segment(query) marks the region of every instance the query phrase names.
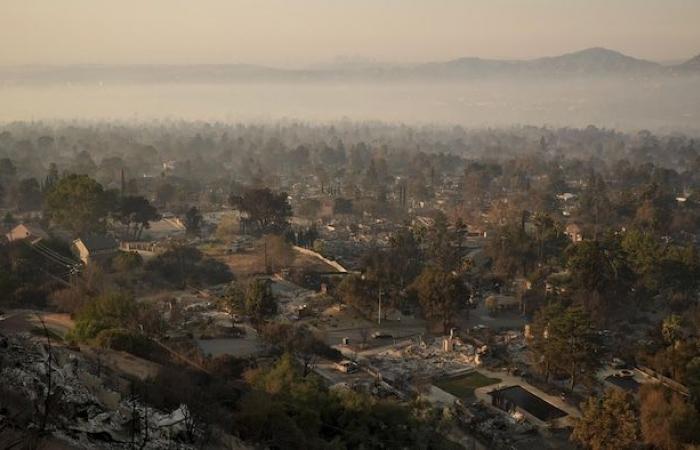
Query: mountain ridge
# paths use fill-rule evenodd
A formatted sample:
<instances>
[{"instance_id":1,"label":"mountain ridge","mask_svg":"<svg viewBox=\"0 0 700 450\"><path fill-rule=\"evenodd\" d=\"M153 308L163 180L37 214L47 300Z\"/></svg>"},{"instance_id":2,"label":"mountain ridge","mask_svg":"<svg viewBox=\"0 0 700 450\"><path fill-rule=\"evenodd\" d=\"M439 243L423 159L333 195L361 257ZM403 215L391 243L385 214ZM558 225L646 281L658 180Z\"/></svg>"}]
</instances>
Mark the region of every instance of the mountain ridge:
<instances>
[{"instance_id":1,"label":"mountain ridge","mask_svg":"<svg viewBox=\"0 0 700 450\"><path fill-rule=\"evenodd\" d=\"M407 65L393 65L384 63L366 64L360 66L295 69L288 69L250 64L203 64L199 65L165 64L122 65L94 64L56 66L40 65L0 67L0 82L9 83L101 83L117 82L136 83L175 82L292 81L350 81L355 80L380 81L420 80L424 81L461 80L484 78L539 77L593 77L610 76L643 77L685 74L700 74L700 55L680 64L670 66L630 56L617 51L601 47L593 47L560 55L518 60L492 59L469 56L446 61L430 62Z\"/></svg>"}]
</instances>

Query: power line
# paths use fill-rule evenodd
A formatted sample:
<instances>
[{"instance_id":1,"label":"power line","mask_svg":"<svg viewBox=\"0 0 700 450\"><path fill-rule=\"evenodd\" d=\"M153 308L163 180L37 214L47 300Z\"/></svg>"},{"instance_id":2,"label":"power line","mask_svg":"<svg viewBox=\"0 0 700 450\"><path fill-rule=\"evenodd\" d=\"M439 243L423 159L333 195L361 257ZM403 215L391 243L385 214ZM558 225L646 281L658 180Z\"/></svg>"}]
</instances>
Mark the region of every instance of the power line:
<instances>
[{"instance_id":1,"label":"power line","mask_svg":"<svg viewBox=\"0 0 700 450\"><path fill-rule=\"evenodd\" d=\"M48 253L53 255L69 264L75 265L80 263L73 259L66 257L45 245L40 242L39 242L34 245Z\"/></svg>"}]
</instances>

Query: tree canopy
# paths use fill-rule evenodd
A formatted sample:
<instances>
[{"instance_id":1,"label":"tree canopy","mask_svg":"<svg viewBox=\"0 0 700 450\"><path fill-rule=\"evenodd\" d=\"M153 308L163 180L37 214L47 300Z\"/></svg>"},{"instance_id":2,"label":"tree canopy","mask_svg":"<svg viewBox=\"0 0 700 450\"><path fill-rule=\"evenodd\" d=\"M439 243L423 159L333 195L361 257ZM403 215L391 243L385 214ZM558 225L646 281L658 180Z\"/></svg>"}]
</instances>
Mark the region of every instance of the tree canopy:
<instances>
[{"instance_id":1,"label":"tree canopy","mask_svg":"<svg viewBox=\"0 0 700 450\"><path fill-rule=\"evenodd\" d=\"M283 192L276 193L267 188L251 188L246 190L240 195L232 195L229 199L229 203L246 215L256 226L257 232L279 232L285 229L292 214L292 210L287 198L287 194Z\"/></svg>"},{"instance_id":2,"label":"tree canopy","mask_svg":"<svg viewBox=\"0 0 700 450\"><path fill-rule=\"evenodd\" d=\"M77 235L89 232L103 231L105 227L105 221L110 210L116 208L116 196L106 192L98 182L86 175L71 174L60 179L52 189L48 192L46 197L47 215L54 223L67 229Z\"/></svg>"}]
</instances>

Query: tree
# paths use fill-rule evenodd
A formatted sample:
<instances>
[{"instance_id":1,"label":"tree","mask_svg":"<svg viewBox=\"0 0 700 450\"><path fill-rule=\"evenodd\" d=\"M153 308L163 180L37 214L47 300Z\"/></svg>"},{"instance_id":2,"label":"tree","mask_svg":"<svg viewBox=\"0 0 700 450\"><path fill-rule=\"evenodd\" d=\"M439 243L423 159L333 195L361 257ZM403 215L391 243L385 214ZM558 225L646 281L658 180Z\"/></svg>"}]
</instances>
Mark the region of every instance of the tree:
<instances>
[{"instance_id":1,"label":"tree","mask_svg":"<svg viewBox=\"0 0 700 450\"><path fill-rule=\"evenodd\" d=\"M685 381L689 390L690 398L694 405L696 410L700 411L700 356L695 356L688 364L686 368Z\"/></svg>"},{"instance_id":2,"label":"tree","mask_svg":"<svg viewBox=\"0 0 700 450\"><path fill-rule=\"evenodd\" d=\"M537 362L547 377L554 371L567 374L570 379L570 389L573 389L581 376L591 376L600 365L599 344L597 335L591 324L591 317L581 306L575 306L564 309L556 303L542 308L536 315L532 330L533 336L533 351Z\"/></svg>"},{"instance_id":3,"label":"tree","mask_svg":"<svg viewBox=\"0 0 700 450\"><path fill-rule=\"evenodd\" d=\"M302 365L303 371L302 376L306 377L313 369L319 357L323 357L330 360L339 360L342 356L339 351L331 348L322 340L320 336L311 331L303 325L295 325L276 322L270 322L260 327L259 333L263 340L273 348L284 353L293 354Z\"/></svg>"},{"instance_id":4,"label":"tree","mask_svg":"<svg viewBox=\"0 0 700 450\"><path fill-rule=\"evenodd\" d=\"M111 198L96 181L86 175L73 175L63 177L47 195L46 200L47 215L55 223L66 228L77 235L89 232L103 231L105 227L105 220L109 211Z\"/></svg>"},{"instance_id":5,"label":"tree","mask_svg":"<svg viewBox=\"0 0 700 450\"><path fill-rule=\"evenodd\" d=\"M231 282L226 288L222 299L223 307L233 316L244 313L246 309L246 292L240 285L238 282Z\"/></svg>"},{"instance_id":6,"label":"tree","mask_svg":"<svg viewBox=\"0 0 700 450\"><path fill-rule=\"evenodd\" d=\"M639 431L638 414L635 407L635 400L628 394L618 390L608 390L602 398L590 397L582 406L582 417L576 421L571 438L585 447L594 450L621 450L634 448L638 442Z\"/></svg>"},{"instance_id":7,"label":"tree","mask_svg":"<svg viewBox=\"0 0 700 450\"><path fill-rule=\"evenodd\" d=\"M618 236L606 235L603 240L595 241L583 241L569 247L566 253L566 264L571 274L572 288L584 301L590 312L598 313L597 317L605 320L609 319L609 313L626 300L631 293L635 279L634 272L630 269ZM600 308L595 310L589 306L597 300L602 300Z\"/></svg>"},{"instance_id":8,"label":"tree","mask_svg":"<svg viewBox=\"0 0 700 450\"><path fill-rule=\"evenodd\" d=\"M663 450L681 450L700 443L700 417L697 411L681 397L664 386L655 384L643 384L640 390L641 407L640 405L641 430L644 441L647 444Z\"/></svg>"},{"instance_id":9,"label":"tree","mask_svg":"<svg viewBox=\"0 0 700 450\"><path fill-rule=\"evenodd\" d=\"M532 340L531 348L535 359L535 363L545 375L545 381L549 381L549 377L555 369L559 361L559 355L558 350L549 340L549 326L552 321L564 314L564 308L558 303L553 303L540 309L535 313L535 317L531 328Z\"/></svg>"},{"instance_id":10,"label":"tree","mask_svg":"<svg viewBox=\"0 0 700 450\"><path fill-rule=\"evenodd\" d=\"M564 315L554 318L550 323L548 329L548 341L558 355L556 362L558 368L569 375L570 381L570 389L573 389L581 376L592 376L601 364L600 357L600 348L598 336L592 326L590 315L580 306L566 308Z\"/></svg>"},{"instance_id":11,"label":"tree","mask_svg":"<svg viewBox=\"0 0 700 450\"><path fill-rule=\"evenodd\" d=\"M176 190L174 186L168 182L164 182L157 187L156 192L156 202L160 205L165 207L175 198Z\"/></svg>"},{"instance_id":12,"label":"tree","mask_svg":"<svg viewBox=\"0 0 700 450\"><path fill-rule=\"evenodd\" d=\"M268 272L277 272L282 269L291 266L295 259L295 252L291 245L285 240L283 236L277 235L263 235L263 241L265 260L265 270Z\"/></svg>"},{"instance_id":13,"label":"tree","mask_svg":"<svg viewBox=\"0 0 700 450\"><path fill-rule=\"evenodd\" d=\"M416 293L424 316L430 320L437 320L443 325L443 332L447 333L454 317L463 309L468 294L466 288L461 280L452 274L438 268L429 266L424 269L411 286Z\"/></svg>"},{"instance_id":14,"label":"tree","mask_svg":"<svg viewBox=\"0 0 700 450\"><path fill-rule=\"evenodd\" d=\"M615 273L612 264L600 242L596 241L583 241L571 247L567 255L567 266L571 271L574 284L576 288L585 289L589 291L604 292L607 286L611 284L614 280Z\"/></svg>"},{"instance_id":15,"label":"tree","mask_svg":"<svg viewBox=\"0 0 700 450\"><path fill-rule=\"evenodd\" d=\"M601 175L597 174L593 171L590 172L585 188L580 197L579 202L578 215L587 223L592 223L594 231L593 236L594 240L598 238L598 234L602 225L609 221L610 201L607 193L608 187Z\"/></svg>"},{"instance_id":16,"label":"tree","mask_svg":"<svg viewBox=\"0 0 700 450\"><path fill-rule=\"evenodd\" d=\"M277 301L272 293L269 281L261 279L251 281L246 290L245 301L246 312L254 321L258 322L277 313Z\"/></svg>"},{"instance_id":17,"label":"tree","mask_svg":"<svg viewBox=\"0 0 700 450\"><path fill-rule=\"evenodd\" d=\"M56 184L59 180L59 174L57 165L54 163L50 163L48 172L43 184L42 188L44 192L49 192Z\"/></svg>"},{"instance_id":18,"label":"tree","mask_svg":"<svg viewBox=\"0 0 700 450\"><path fill-rule=\"evenodd\" d=\"M40 209L42 202L42 193L38 181L34 178L28 178L20 181L17 191L17 195L16 202L18 210L23 211L31 211Z\"/></svg>"},{"instance_id":19,"label":"tree","mask_svg":"<svg viewBox=\"0 0 700 450\"><path fill-rule=\"evenodd\" d=\"M101 331L114 328L119 328L132 329L138 325L139 309L139 305L132 296L120 293L108 293L98 297L93 301L88 303L77 312L75 327L71 332L71 336L80 341L84 341L96 337Z\"/></svg>"},{"instance_id":20,"label":"tree","mask_svg":"<svg viewBox=\"0 0 700 450\"><path fill-rule=\"evenodd\" d=\"M336 289L336 297L345 304L352 306L362 314L367 317L371 315L377 303L378 289L375 282L363 278L359 275L352 274L345 276Z\"/></svg>"},{"instance_id":21,"label":"tree","mask_svg":"<svg viewBox=\"0 0 700 450\"><path fill-rule=\"evenodd\" d=\"M16 175L17 170L15 165L11 159L7 158L0 158L0 182L5 182L12 178Z\"/></svg>"},{"instance_id":22,"label":"tree","mask_svg":"<svg viewBox=\"0 0 700 450\"><path fill-rule=\"evenodd\" d=\"M664 341L669 345L673 345L681 336L682 328L681 317L677 315L673 314L666 318L662 321L661 330Z\"/></svg>"},{"instance_id":23,"label":"tree","mask_svg":"<svg viewBox=\"0 0 700 450\"><path fill-rule=\"evenodd\" d=\"M143 230L149 228L149 222L159 220L160 216L155 207L151 205L147 199L141 196L126 196L121 199L119 209L117 213L118 220L126 227L125 234L126 239L140 240Z\"/></svg>"},{"instance_id":24,"label":"tree","mask_svg":"<svg viewBox=\"0 0 700 450\"><path fill-rule=\"evenodd\" d=\"M193 206L187 210L184 219L184 225L188 236L198 236L201 231L201 226L203 218L197 207Z\"/></svg>"},{"instance_id":25,"label":"tree","mask_svg":"<svg viewBox=\"0 0 700 450\"><path fill-rule=\"evenodd\" d=\"M232 241L237 234L239 229L239 223L237 219L230 214L226 214L220 220L216 227L215 234L218 239L224 242L228 243Z\"/></svg>"},{"instance_id":26,"label":"tree","mask_svg":"<svg viewBox=\"0 0 700 450\"><path fill-rule=\"evenodd\" d=\"M422 261L423 255L419 244L413 232L408 229L401 229L391 236L389 242L389 258L394 269L398 273L399 283L398 287L401 291L416 278L420 273L422 269Z\"/></svg>"},{"instance_id":27,"label":"tree","mask_svg":"<svg viewBox=\"0 0 700 450\"><path fill-rule=\"evenodd\" d=\"M544 263L550 260L559 258L569 243L568 239L558 223L555 222L549 215L541 214L536 214L533 219L535 227L535 231L534 235L536 243L536 251L537 259L540 263Z\"/></svg>"},{"instance_id":28,"label":"tree","mask_svg":"<svg viewBox=\"0 0 700 450\"><path fill-rule=\"evenodd\" d=\"M625 253L631 267L639 278L639 282L646 288L652 290L656 290L661 281L659 276L660 262L662 258L662 250L660 245L656 238L650 233L643 232L636 229L633 229L626 232L621 241L621 248Z\"/></svg>"},{"instance_id":29,"label":"tree","mask_svg":"<svg viewBox=\"0 0 700 450\"><path fill-rule=\"evenodd\" d=\"M459 247L457 241L458 237L456 233L449 229L446 216L442 213L436 215L433 226L428 230L426 238L427 248L426 252L432 263L444 271L452 271L457 269L460 264L460 260Z\"/></svg>"},{"instance_id":30,"label":"tree","mask_svg":"<svg viewBox=\"0 0 700 450\"><path fill-rule=\"evenodd\" d=\"M291 216L292 210L287 198L287 194L283 192L279 193L275 193L267 188L251 188L244 191L242 195L238 196L234 195L230 196L229 203L240 211L248 216L248 219L255 223L259 232L279 232L284 230L288 225L288 220Z\"/></svg>"},{"instance_id":31,"label":"tree","mask_svg":"<svg viewBox=\"0 0 700 450\"><path fill-rule=\"evenodd\" d=\"M9 230L10 229L14 226L17 222L13 215L12 215L8 210L3 217L2 222L4 227Z\"/></svg>"},{"instance_id":32,"label":"tree","mask_svg":"<svg viewBox=\"0 0 700 450\"><path fill-rule=\"evenodd\" d=\"M537 255L535 247L535 242L529 237L525 231L522 223L508 223L498 228L495 232L490 235L486 250L494 261L494 268L497 273L507 275L514 275L518 273L525 276L537 259Z\"/></svg>"}]
</instances>

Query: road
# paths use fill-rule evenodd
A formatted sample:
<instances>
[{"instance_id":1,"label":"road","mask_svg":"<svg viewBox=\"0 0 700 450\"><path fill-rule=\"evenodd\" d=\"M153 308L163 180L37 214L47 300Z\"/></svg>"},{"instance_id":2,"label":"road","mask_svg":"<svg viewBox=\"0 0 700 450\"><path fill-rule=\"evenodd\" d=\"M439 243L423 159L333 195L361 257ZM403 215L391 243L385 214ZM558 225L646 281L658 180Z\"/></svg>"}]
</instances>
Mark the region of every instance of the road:
<instances>
[{"instance_id":1,"label":"road","mask_svg":"<svg viewBox=\"0 0 700 450\"><path fill-rule=\"evenodd\" d=\"M35 328L41 327L38 317L42 318L48 329L63 337L74 325L73 321L68 314L53 313L28 309L7 310L0 320L0 330L11 333L24 332L28 332Z\"/></svg>"}]
</instances>

